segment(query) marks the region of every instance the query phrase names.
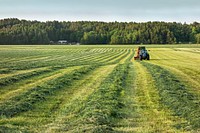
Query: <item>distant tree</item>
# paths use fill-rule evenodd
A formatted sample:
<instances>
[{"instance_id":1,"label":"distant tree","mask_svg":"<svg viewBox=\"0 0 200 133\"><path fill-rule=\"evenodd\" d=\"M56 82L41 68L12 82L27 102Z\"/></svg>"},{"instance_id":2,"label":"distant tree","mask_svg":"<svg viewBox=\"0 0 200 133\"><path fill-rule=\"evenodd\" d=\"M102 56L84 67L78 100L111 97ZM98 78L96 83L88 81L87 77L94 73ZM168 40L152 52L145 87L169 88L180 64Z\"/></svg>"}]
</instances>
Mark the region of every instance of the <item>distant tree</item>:
<instances>
[{"instance_id":1,"label":"distant tree","mask_svg":"<svg viewBox=\"0 0 200 133\"><path fill-rule=\"evenodd\" d=\"M199 44L200 44L200 33L198 34L196 34L196 43Z\"/></svg>"},{"instance_id":2,"label":"distant tree","mask_svg":"<svg viewBox=\"0 0 200 133\"><path fill-rule=\"evenodd\" d=\"M172 44L176 43L176 39L173 34L172 32L168 31L167 33L166 40L166 44Z\"/></svg>"}]
</instances>

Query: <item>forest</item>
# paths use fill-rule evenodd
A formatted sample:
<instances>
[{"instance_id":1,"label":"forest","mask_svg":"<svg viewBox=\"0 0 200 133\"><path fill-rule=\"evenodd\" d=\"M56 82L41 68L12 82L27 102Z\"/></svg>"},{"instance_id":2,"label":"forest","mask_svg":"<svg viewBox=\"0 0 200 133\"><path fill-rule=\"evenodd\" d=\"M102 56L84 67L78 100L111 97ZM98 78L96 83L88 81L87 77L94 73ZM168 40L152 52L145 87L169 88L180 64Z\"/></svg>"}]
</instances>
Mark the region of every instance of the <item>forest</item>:
<instances>
[{"instance_id":1,"label":"forest","mask_svg":"<svg viewBox=\"0 0 200 133\"><path fill-rule=\"evenodd\" d=\"M141 23L131 22L108 22L86 21L79 21L75 22L63 21L62 22L56 21L50 21L42 22L36 21L20 20L16 18L10 18L6 19L0 19L0 44L13 44L25 44L29 45L34 44L56 44L60 40L67 40L68 43L93 44L147 44L177 44L200 43L200 23L196 22L190 24L174 22L145 22Z\"/></svg>"}]
</instances>

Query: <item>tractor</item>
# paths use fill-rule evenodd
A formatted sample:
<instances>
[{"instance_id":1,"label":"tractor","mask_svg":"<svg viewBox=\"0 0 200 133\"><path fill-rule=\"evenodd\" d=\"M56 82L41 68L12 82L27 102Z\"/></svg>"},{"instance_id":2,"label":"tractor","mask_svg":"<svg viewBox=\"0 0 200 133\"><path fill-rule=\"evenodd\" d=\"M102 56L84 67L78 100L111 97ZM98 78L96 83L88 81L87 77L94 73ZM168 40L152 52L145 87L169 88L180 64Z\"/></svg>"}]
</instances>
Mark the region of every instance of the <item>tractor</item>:
<instances>
[{"instance_id":1,"label":"tractor","mask_svg":"<svg viewBox=\"0 0 200 133\"><path fill-rule=\"evenodd\" d=\"M137 59L144 60L142 59L146 60L150 60L150 56L145 47L143 46L139 46L141 47L138 47L136 54L136 56L134 58L136 61Z\"/></svg>"}]
</instances>

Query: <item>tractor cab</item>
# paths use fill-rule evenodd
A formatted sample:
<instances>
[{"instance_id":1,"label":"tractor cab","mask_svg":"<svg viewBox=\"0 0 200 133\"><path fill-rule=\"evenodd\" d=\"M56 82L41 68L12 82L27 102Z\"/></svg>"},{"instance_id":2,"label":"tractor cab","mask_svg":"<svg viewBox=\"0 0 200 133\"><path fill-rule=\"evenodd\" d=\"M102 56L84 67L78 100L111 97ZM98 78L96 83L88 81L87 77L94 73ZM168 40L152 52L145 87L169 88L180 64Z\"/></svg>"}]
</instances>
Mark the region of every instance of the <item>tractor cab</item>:
<instances>
[{"instance_id":1,"label":"tractor cab","mask_svg":"<svg viewBox=\"0 0 200 133\"><path fill-rule=\"evenodd\" d=\"M137 59L144 60L142 59L146 60L150 60L150 56L148 52L144 46L140 46L140 48L139 46L136 52L136 56L134 58L136 61Z\"/></svg>"}]
</instances>

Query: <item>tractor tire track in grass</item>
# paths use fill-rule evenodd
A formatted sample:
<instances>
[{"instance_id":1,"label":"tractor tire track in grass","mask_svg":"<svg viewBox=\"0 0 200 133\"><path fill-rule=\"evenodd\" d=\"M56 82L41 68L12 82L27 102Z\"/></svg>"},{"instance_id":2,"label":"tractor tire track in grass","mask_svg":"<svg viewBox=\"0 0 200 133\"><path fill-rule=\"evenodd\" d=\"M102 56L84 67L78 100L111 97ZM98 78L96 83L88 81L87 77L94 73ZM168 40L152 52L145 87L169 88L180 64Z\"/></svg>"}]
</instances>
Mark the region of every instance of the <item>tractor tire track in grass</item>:
<instances>
[{"instance_id":1,"label":"tractor tire track in grass","mask_svg":"<svg viewBox=\"0 0 200 133\"><path fill-rule=\"evenodd\" d=\"M188 91L187 87L174 75L165 69L159 66L150 64L151 63L142 62L143 65L148 69L152 76L155 81L156 81L155 84L158 90L158 92L160 96L161 97L160 102L172 111L175 116L178 116L188 121L184 123L180 123L174 126L177 128L182 128L186 130L189 130L200 131L200 104L200 100L198 96L196 96Z\"/></svg>"},{"instance_id":2,"label":"tractor tire track in grass","mask_svg":"<svg viewBox=\"0 0 200 133\"><path fill-rule=\"evenodd\" d=\"M46 96L51 95L55 92L64 87L70 85L73 80L78 79L79 79L79 76L88 72L95 68L93 67L83 67L83 68L73 71L70 73L65 73L65 72L54 79L51 80L30 89L26 92L12 98L0 104L0 114L1 116L12 117L22 112L27 111L32 109L34 104L38 102L40 102L46 99Z\"/></svg>"}]
</instances>

